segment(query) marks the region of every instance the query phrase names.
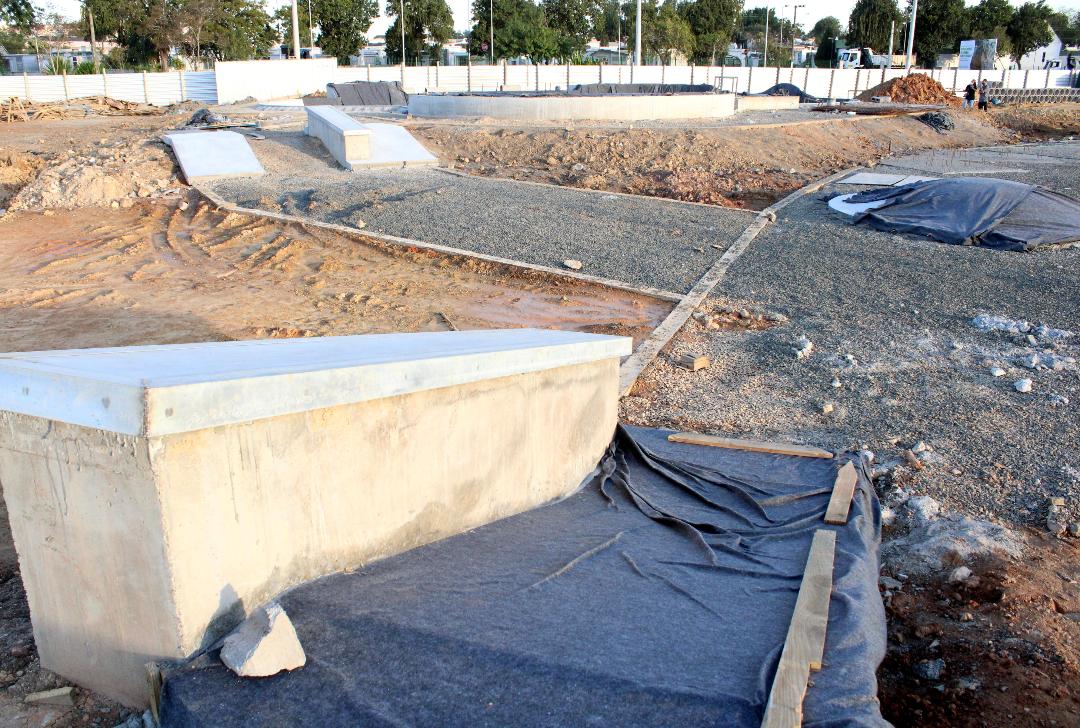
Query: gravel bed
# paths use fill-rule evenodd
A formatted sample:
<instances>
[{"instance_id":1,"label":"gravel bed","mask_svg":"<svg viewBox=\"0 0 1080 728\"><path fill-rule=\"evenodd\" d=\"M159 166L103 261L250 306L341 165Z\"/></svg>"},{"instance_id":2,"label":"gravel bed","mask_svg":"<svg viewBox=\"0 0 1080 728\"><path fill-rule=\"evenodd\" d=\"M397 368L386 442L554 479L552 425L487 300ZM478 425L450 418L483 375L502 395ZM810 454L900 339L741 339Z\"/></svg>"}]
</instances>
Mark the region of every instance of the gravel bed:
<instances>
[{"instance_id":1,"label":"gravel bed","mask_svg":"<svg viewBox=\"0 0 1080 728\"><path fill-rule=\"evenodd\" d=\"M1033 352L1080 359L1080 248L1014 254L945 244L853 226L827 209L826 198L852 189L838 185L789 205L734 264L706 307L724 305L782 314L790 320L771 328L712 331L692 319L672 344L671 353L707 353L716 364L695 374L673 367L665 356L644 373L635 395L623 400L622 416L631 422L777 438L841 449L870 449L880 461L898 460L905 450L923 442L924 469L899 468L897 482L911 493L932 495L950 509L971 515L1036 525L1045 524L1048 497L1066 497L1069 521L1080 521L1080 373L1074 363L1061 371L1025 367L1022 359ZM979 330L971 321L982 312L1078 332L1055 345L1041 338L1033 348L1022 334ZM1042 165L1040 182L1055 190L1075 185L1075 172L1065 165ZM814 344L810 355L799 360L794 352L802 335ZM1017 392L1014 382L1030 377L1032 392ZM1004 376L992 376L992 367L1005 369Z\"/></svg>"},{"instance_id":2,"label":"gravel bed","mask_svg":"<svg viewBox=\"0 0 1080 728\"><path fill-rule=\"evenodd\" d=\"M251 144L267 171L266 176L217 181L212 188L224 198L244 206L266 209L346 225L362 220L369 230L536 264L559 267L568 259L581 260L585 273L676 292L686 292L753 220L752 212L541 185L454 175L439 169L375 170L349 173L336 167L317 142L296 133L267 133L269 139Z\"/></svg>"}]
</instances>

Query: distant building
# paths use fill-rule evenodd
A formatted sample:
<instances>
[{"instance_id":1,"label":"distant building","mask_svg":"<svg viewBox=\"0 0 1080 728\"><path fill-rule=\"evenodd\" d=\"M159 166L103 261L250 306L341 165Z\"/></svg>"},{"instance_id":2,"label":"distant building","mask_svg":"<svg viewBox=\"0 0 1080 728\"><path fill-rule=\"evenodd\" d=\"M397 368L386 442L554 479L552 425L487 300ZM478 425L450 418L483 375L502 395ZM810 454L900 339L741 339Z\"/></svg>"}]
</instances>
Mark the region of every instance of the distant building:
<instances>
[{"instance_id":1,"label":"distant building","mask_svg":"<svg viewBox=\"0 0 1080 728\"><path fill-rule=\"evenodd\" d=\"M625 44L616 42L614 43L602 44L598 41L594 39L586 48L584 55L586 59L592 60L607 64L614 65L625 64L629 63L630 55L627 51Z\"/></svg>"},{"instance_id":2,"label":"distant building","mask_svg":"<svg viewBox=\"0 0 1080 728\"><path fill-rule=\"evenodd\" d=\"M1049 44L1036 49L1020 58L1019 69L1045 69L1049 63L1052 67L1055 62L1064 68L1065 47L1062 41L1051 28L1052 39Z\"/></svg>"},{"instance_id":3,"label":"distant building","mask_svg":"<svg viewBox=\"0 0 1080 728\"><path fill-rule=\"evenodd\" d=\"M6 67L6 72L11 74L40 73L49 63L51 58L62 58L68 68L73 70L79 63L93 61L93 52L89 42L79 39L66 39L40 44L40 53L9 53L0 47L0 58ZM105 54L117 46L114 42L106 41L97 44L100 51Z\"/></svg>"}]
</instances>

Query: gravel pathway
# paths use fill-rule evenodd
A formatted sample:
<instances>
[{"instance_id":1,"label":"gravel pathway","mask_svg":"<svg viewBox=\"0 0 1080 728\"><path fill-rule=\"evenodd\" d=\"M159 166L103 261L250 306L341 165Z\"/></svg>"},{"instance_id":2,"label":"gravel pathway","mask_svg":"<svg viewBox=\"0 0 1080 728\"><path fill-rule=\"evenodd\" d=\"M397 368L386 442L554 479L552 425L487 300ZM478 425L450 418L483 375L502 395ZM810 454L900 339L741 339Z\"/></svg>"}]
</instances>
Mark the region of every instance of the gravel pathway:
<instances>
[{"instance_id":1,"label":"gravel pathway","mask_svg":"<svg viewBox=\"0 0 1080 728\"><path fill-rule=\"evenodd\" d=\"M1080 518L1080 376L1075 363L1060 369L1024 366L1029 355L1080 358L1080 248L1016 254L949 245L852 225L827 210L824 200L852 188L833 186L790 205L733 266L709 303L780 313L790 320L777 327L748 330L737 320L734 330L711 330L693 319L672 344L672 353L706 353L717 364L696 374L675 368L664 358L647 370L633 396L624 400L622 416L631 422L772 437L842 449L870 448L880 461L894 460L921 441L928 445L924 470L901 469L904 488L942 500L948 508L973 515L1036 525L1045 522L1048 496L1066 496L1072 522ZM1039 165L1039 183L1075 195L1076 175L1070 162L1080 145L1051 144L1012 150L1060 156L1061 162ZM980 330L971 322L980 312L1071 330L1076 335L1056 343L1040 336L1033 347L1024 334ZM812 354L800 360L793 355L800 335L814 343ZM1033 381L1031 393L1018 392L1013 384L1027 377ZM895 168L929 172L910 159ZM998 164L1011 168L1021 163L1006 153ZM1005 369L1004 376L992 376L992 367Z\"/></svg>"},{"instance_id":2,"label":"gravel pathway","mask_svg":"<svg viewBox=\"0 0 1080 728\"><path fill-rule=\"evenodd\" d=\"M215 182L213 189L224 198L238 204L341 224L365 223L368 230L536 264L559 267L569 258L583 262L582 272L675 292L686 292L754 218L752 212L556 187L455 175L439 169L386 170L351 173L336 168L317 143L296 133L267 133L268 139L251 145L268 171L265 176Z\"/></svg>"}]
</instances>

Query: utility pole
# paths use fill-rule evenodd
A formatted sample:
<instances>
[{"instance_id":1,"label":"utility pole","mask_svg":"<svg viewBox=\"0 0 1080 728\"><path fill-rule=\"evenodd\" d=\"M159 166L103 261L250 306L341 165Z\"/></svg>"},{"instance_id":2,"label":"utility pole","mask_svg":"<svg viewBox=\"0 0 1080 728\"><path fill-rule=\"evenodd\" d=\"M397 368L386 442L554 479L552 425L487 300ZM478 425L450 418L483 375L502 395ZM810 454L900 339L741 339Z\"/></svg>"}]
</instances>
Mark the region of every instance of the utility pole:
<instances>
[{"instance_id":1,"label":"utility pole","mask_svg":"<svg viewBox=\"0 0 1080 728\"><path fill-rule=\"evenodd\" d=\"M786 16L786 8L789 6L785 4L782 9L782 12L780 16L781 24L780 29L779 40L779 44L782 45L784 41L783 38L783 31L784 27L783 25L783 21Z\"/></svg>"},{"instance_id":2,"label":"utility pole","mask_svg":"<svg viewBox=\"0 0 1080 728\"><path fill-rule=\"evenodd\" d=\"M300 59L300 45L299 22L299 18L297 0L292 0L291 7L292 36L293 54L293 58Z\"/></svg>"},{"instance_id":3,"label":"utility pole","mask_svg":"<svg viewBox=\"0 0 1080 728\"><path fill-rule=\"evenodd\" d=\"M489 0L489 42L490 62L493 67L495 65L494 50L494 38L493 33L494 25L493 4L493 0Z\"/></svg>"},{"instance_id":4,"label":"utility pole","mask_svg":"<svg viewBox=\"0 0 1080 728\"><path fill-rule=\"evenodd\" d=\"M905 63L905 74L910 74L916 20L918 0L912 0L912 8L909 23Z\"/></svg>"},{"instance_id":5,"label":"utility pole","mask_svg":"<svg viewBox=\"0 0 1080 728\"><path fill-rule=\"evenodd\" d=\"M621 24L621 6L618 6L617 25L617 50L618 64L622 66L622 47Z\"/></svg>"},{"instance_id":6,"label":"utility pole","mask_svg":"<svg viewBox=\"0 0 1080 728\"><path fill-rule=\"evenodd\" d=\"M886 67L891 69L892 65L892 59L894 47L895 21L892 21L890 29L889 49L887 58Z\"/></svg>"},{"instance_id":7,"label":"utility pole","mask_svg":"<svg viewBox=\"0 0 1080 728\"><path fill-rule=\"evenodd\" d=\"M315 47L313 26L313 22L311 4L311 0L308 0L309 22L309 39L310 47L313 48Z\"/></svg>"},{"instance_id":8,"label":"utility pole","mask_svg":"<svg viewBox=\"0 0 1080 728\"><path fill-rule=\"evenodd\" d=\"M641 57L642 53L641 40L642 10L641 0L637 0L636 5L635 41L634 60L634 66L642 66Z\"/></svg>"},{"instance_id":9,"label":"utility pole","mask_svg":"<svg viewBox=\"0 0 1080 728\"><path fill-rule=\"evenodd\" d=\"M404 0L401 0L400 5L401 9L399 17L399 24L401 32L401 57L402 77L404 80L404 71L406 60L405 27L405 11Z\"/></svg>"},{"instance_id":10,"label":"utility pole","mask_svg":"<svg viewBox=\"0 0 1080 728\"><path fill-rule=\"evenodd\" d=\"M762 68L767 66L768 36L769 32L769 20L771 12L771 8L767 4L766 8L765 35L764 50L762 64Z\"/></svg>"},{"instance_id":11,"label":"utility pole","mask_svg":"<svg viewBox=\"0 0 1080 728\"><path fill-rule=\"evenodd\" d=\"M92 56L95 74L100 70L98 52L96 44L96 38L93 10L87 6L86 8L88 19Z\"/></svg>"},{"instance_id":12,"label":"utility pole","mask_svg":"<svg viewBox=\"0 0 1080 728\"><path fill-rule=\"evenodd\" d=\"M806 4L794 4L791 40L792 44L792 49L790 63L790 67L794 69L795 47L796 36L795 33L795 27L797 23L797 13L799 8L804 8Z\"/></svg>"}]
</instances>

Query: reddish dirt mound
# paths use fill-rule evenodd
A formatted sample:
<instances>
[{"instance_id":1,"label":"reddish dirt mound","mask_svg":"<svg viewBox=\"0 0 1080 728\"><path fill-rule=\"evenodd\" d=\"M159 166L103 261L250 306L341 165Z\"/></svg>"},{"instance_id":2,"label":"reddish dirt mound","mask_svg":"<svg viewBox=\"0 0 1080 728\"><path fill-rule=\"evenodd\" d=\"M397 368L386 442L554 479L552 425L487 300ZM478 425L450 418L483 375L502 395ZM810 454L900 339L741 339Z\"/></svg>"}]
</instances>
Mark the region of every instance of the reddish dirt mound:
<instances>
[{"instance_id":1,"label":"reddish dirt mound","mask_svg":"<svg viewBox=\"0 0 1080 728\"><path fill-rule=\"evenodd\" d=\"M861 93L858 98L867 102L874 96L890 96L893 102L917 104L942 104L960 107L961 103L960 99L935 80L924 74L911 74L911 75L887 81Z\"/></svg>"}]
</instances>

